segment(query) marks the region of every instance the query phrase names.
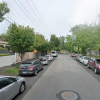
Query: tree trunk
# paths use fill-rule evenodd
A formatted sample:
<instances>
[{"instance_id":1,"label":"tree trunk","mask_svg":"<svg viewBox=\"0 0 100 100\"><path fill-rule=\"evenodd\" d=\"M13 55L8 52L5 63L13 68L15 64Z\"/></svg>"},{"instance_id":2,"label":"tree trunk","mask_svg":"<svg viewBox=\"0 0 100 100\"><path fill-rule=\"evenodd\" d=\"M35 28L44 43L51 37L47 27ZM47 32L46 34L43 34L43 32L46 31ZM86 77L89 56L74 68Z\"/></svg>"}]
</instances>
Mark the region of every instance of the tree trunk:
<instances>
[{"instance_id":1,"label":"tree trunk","mask_svg":"<svg viewBox=\"0 0 100 100\"><path fill-rule=\"evenodd\" d=\"M79 46L78 48L78 56L79 54Z\"/></svg>"},{"instance_id":2,"label":"tree trunk","mask_svg":"<svg viewBox=\"0 0 100 100\"><path fill-rule=\"evenodd\" d=\"M91 57L91 49L90 51L90 59Z\"/></svg>"},{"instance_id":3,"label":"tree trunk","mask_svg":"<svg viewBox=\"0 0 100 100\"><path fill-rule=\"evenodd\" d=\"M99 50L99 58L100 56L100 48Z\"/></svg>"}]
</instances>

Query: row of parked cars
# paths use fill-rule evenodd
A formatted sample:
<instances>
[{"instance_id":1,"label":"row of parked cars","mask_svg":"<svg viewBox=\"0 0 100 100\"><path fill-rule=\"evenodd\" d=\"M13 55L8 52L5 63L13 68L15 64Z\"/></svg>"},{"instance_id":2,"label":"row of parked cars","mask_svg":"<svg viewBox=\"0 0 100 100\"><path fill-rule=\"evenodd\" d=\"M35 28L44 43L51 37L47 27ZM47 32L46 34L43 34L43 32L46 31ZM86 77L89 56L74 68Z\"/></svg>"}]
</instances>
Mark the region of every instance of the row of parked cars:
<instances>
[{"instance_id":1,"label":"row of parked cars","mask_svg":"<svg viewBox=\"0 0 100 100\"><path fill-rule=\"evenodd\" d=\"M89 68L93 69L95 74L100 73L100 58L91 58L86 56L78 55L76 58L76 60L83 64L87 66L88 69L91 69Z\"/></svg>"},{"instance_id":2,"label":"row of parked cars","mask_svg":"<svg viewBox=\"0 0 100 100\"><path fill-rule=\"evenodd\" d=\"M15 76L4 76L0 75L0 100L12 100L16 95L20 93L20 94L24 92L26 87L26 82L25 78L18 76L13 77ZM47 66L49 62L52 61L54 56L58 56L56 52L52 52L54 53L51 55L47 55L40 57L39 58L39 59L33 61L23 62L19 68L19 75L34 75L36 76L39 71L42 70L43 70L44 66L42 66L46 64Z\"/></svg>"}]
</instances>

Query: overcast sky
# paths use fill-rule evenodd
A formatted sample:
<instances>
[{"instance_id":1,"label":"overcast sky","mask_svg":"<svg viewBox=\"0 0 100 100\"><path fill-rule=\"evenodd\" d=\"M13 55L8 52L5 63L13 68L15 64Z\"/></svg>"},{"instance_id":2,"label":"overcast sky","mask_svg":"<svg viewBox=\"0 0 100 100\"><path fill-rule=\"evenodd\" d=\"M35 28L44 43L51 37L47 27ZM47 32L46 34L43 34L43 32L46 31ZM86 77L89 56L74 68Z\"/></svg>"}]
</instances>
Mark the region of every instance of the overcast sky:
<instances>
[{"instance_id":1,"label":"overcast sky","mask_svg":"<svg viewBox=\"0 0 100 100\"><path fill-rule=\"evenodd\" d=\"M71 28L72 27L78 24L84 24L85 22L89 23L98 22L98 16L100 13L100 0L4 0L6 3L7 1L8 6L10 9L10 13L5 16L7 20L8 20L11 22L15 21L16 23L22 25L27 26L29 25L30 27L35 29L35 32L38 32L44 35L46 39L50 40L50 35L52 34L56 34L56 36L65 36L68 34L72 34L68 32ZM4 22L0 23L0 34L2 33L6 33L8 27L10 23L6 21L2 21ZM36 9L37 8L39 12L39 14ZM0 0L1 3L2 1L3 0ZM33 3L31 2L33 1ZM36 8L34 7L36 6ZM34 5L35 3L35 6Z\"/></svg>"}]
</instances>

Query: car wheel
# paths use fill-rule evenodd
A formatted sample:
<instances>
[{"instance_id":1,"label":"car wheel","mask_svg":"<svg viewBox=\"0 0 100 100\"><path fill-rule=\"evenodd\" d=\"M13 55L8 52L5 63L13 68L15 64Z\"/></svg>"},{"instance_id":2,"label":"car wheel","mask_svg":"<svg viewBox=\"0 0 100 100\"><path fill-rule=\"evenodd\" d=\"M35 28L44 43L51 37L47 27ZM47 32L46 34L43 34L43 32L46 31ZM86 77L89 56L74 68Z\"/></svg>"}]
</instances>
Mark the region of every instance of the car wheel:
<instances>
[{"instance_id":1,"label":"car wheel","mask_svg":"<svg viewBox=\"0 0 100 100\"><path fill-rule=\"evenodd\" d=\"M34 75L37 76L37 71L36 69Z\"/></svg>"},{"instance_id":2,"label":"car wheel","mask_svg":"<svg viewBox=\"0 0 100 100\"><path fill-rule=\"evenodd\" d=\"M25 90L25 83L22 83L20 86L19 92L20 94L24 92Z\"/></svg>"},{"instance_id":3,"label":"car wheel","mask_svg":"<svg viewBox=\"0 0 100 100\"><path fill-rule=\"evenodd\" d=\"M97 70L98 69L94 68L94 73L97 74Z\"/></svg>"},{"instance_id":4,"label":"car wheel","mask_svg":"<svg viewBox=\"0 0 100 100\"><path fill-rule=\"evenodd\" d=\"M45 69L44 68L43 65L41 70Z\"/></svg>"},{"instance_id":5,"label":"car wheel","mask_svg":"<svg viewBox=\"0 0 100 100\"><path fill-rule=\"evenodd\" d=\"M88 66L88 69L90 69L90 65L88 64L87 68Z\"/></svg>"}]
</instances>

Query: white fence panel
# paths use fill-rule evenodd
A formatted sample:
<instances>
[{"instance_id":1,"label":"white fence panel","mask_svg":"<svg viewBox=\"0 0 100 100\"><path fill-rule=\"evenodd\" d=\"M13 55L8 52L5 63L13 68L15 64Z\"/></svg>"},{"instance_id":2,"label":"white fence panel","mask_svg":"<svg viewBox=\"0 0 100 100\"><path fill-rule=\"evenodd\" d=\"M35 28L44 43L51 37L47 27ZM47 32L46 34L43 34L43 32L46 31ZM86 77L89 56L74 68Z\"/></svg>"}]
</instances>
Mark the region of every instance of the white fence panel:
<instances>
[{"instance_id":1,"label":"white fence panel","mask_svg":"<svg viewBox=\"0 0 100 100\"><path fill-rule=\"evenodd\" d=\"M6 56L0 57L0 67L7 66L12 65L10 64L16 63L16 55L12 55L10 56Z\"/></svg>"}]
</instances>

